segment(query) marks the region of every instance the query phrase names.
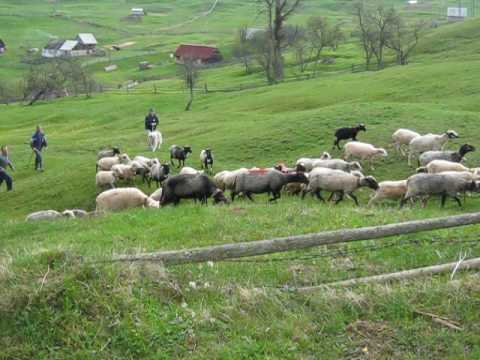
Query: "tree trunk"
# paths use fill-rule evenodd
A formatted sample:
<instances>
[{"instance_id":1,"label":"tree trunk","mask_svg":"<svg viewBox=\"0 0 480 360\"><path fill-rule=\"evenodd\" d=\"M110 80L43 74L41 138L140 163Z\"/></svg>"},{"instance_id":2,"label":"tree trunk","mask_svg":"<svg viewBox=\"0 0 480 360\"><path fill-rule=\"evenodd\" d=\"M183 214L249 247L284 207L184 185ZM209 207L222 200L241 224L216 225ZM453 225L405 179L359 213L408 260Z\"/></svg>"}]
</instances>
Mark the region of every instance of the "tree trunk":
<instances>
[{"instance_id":1,"label":"tree trunk","mask_svg":"<svg viewBox=\"0 0 480 360\"><path fill-rule=\"evenodd\" d=\"M194 96L193 91L193 87L190 87L190 97L189 101L186 106L185 111L190 111L191 109L191 108L193 101Z\"/></svg>"}]
</instances>

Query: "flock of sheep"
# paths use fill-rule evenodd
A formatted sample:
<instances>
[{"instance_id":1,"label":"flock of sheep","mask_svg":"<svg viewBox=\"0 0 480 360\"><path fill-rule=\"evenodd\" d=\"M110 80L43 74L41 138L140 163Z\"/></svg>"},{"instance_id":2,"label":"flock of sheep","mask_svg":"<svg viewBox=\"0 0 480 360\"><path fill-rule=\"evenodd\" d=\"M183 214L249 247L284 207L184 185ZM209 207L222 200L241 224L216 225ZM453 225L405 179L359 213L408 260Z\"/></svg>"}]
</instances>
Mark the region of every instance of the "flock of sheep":
<instances>
[{"instance_id":1,"label":"flock of sheep","mask_svg":"<svg viewBox=\"0 0 480 360\"><path fill-rule=\"evenodd\" d=\"M132 159L117 148L99 151L97 158L96 186L100 192L96 200L96 212L115 211L135 207L159 208L168 204L178 204L181 199L192 199L207 205L209 197L216 203L228 202L225 193L229 190L232 203L239 194L251 200L254 194L268 193L271 197L269 201L280 199L282 191L304 198L308 193L325 202L321 192L330 192L329 199L338 203L348 196L358 205L355 191L362 186L375 191L369 202L369 206L385 199L400 200L401 207L407 202L422 199L424 205L430 196L441 196L443 206L447 197L453 197L461 207L459 195L471 191L477 191L480 187L480 169L469 169L462 164L465 154L476 149L472 146L464 143L458 151L443 151L445 144L451 139L458 138L458 134L451 129L442 134L419 134L409 129L398 129L392 136L394 147L403 156L408 155L409 165L416 157L420 166L415 174L406 179L378 182L374 177L365 175L361 162L373 169L375 159L388 156L387 150L356 140L359 131L367 131L364 124L355 127L338 129L335 134L336 139L334 145L340 149L340 141L352 139L344 145L344 159L335 159L326 151L318 158L299 158L292 169L283 163L270 168L242 168L230 171L220 171L212 177L214 158L211 149L205 149L200 152L201 171L184 165L192 151L191 146L170 146L170 163L161 163L158 159L136 156ZM157 184L157 190L148 196L132 185L138 175L149 187L153 181ZM172 175L170 169L175 166L181 169L177 175ZM117 187L121 181L131 187Z\"/></svg>"}]
</instances>

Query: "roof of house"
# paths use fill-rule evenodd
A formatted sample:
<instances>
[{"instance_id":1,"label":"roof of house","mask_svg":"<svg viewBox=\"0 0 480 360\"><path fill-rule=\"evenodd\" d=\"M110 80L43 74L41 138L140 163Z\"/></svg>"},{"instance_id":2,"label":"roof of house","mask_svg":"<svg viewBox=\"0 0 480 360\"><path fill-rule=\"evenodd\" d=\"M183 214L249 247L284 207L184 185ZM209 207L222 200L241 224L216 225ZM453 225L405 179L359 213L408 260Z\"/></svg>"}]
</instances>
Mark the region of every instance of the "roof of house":
<instances>
[{"instance_id":1,"label":"roof of house","mask_svg":"<svg viewBox=\"0 0 480 360\"><path fill-rule=\"evenodd\" d=\"M66 51L70 51L74 49L78 44L78 41L74 40L66 40L60 48L59 50Z\"/></svg>"},{"instance_id":2,"label":"roof of house","mask_svg":"<svg viewBox=\"0 0 480 360\"><path fill-rule=\"evenodd\" d=\"M48 42L48 43L44 48L44 49L49 50L58 50L61 48L65 41L63 40L52 40Z\"/></svg>"},{"instance_id":3,"label":"roof of house","mask_svg":"<svg viewBox=\"0 0 480 360\"><path fill-rule=\"evenodd\" d=\"M89 33L80 33L79 35L78 33L77 39L84 45L96 45L97 43L97 41L93 34Z\"/></svg>"},{"instance_id":4,"label":"roof of house","mask_svg":"<svg viewBox=\"0 0 480 360\"><path fill-rule=\"evenodd\" d=\"M174 56L184 58L197 59L206 60L216 56L218 56L219 52L218 48L209 46L201 45L185 44L181 44L177 49Z\"/></svg>"}]
</instances>

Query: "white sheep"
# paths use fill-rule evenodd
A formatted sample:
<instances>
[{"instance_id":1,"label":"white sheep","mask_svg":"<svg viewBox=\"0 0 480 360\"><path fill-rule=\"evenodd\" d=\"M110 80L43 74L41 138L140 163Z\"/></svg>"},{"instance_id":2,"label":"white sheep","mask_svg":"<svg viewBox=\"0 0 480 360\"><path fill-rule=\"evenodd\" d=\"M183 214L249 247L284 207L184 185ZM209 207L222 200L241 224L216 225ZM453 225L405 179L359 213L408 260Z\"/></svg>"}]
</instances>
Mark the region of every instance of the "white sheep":
<instances>
[{"instance_id":1,"label":"white sheep","mask_svg":"<svg viewBox=\"0 0 480 360\"><path fill-rule=\"evenodd\" d=\"M26 217L26 221L32 222L30 221L32 221L53 220L58 219L63 217L62 213L59 212L54 210L44 210L36 212L30 214Z\"/></svg>"},{"instance_id":2,"label":"white sheep","mask_svg":"<svg viewBox=\"0 0 480 360\"><path fill-rule=\"evenodd\" d=\"M310 172L314 167L314 163L318 161L330 160L332 159L331 155L327 152L323 152L320 158L301 158L296 161L296 168L300 165L304 167L307 172Z\"/></svg>"},{"instance_id":3,"label":"white sheep","mask_svg":"<svg viewBox=\"0 0 480 360\"><path fill-rule=\"evenodd\" d=\"M346 172L357 171L363 171L362 167L359 162L356 161L352 162L348 162L344 160L340 159L330 159L326 160L318 160L314 162L313 163L313 168L321 167L326 168L341 170Z\"/></svg>"},{"instance_id":4,"label":"white sheep","mask_svg":"<svg viewBox=\"0 0 480 360\"><path fill-rule=\"evenodd\" d=\"M118 155L111 157L106 157L101 159L97 161L97 170L110 171L112 167L113 166L119 164L127 164L131 162L131 161L127 154L120 154L122 155Z\"/></svg>"},{"instance_id":5,"label":"white sheep","mask_svg":"<svg viewBox=\"0 0 480 360\"><path fill-rule=\"evenodd\" d=\"M353 192L360 187L366 186L375 190L378 188L378 184L374 177L370 176L364 176L359 172L355 171L351 173L343 172L345 171L326 168L314 168L309 176L309 182L307 190L316 196L319 200L325 201L321 195L321 191L323 190L338 194L341 196L336 200L336 204L342 200L345 194L353 199L358 206L358 201ZM304 197L306 192L304 192L302 197Z\"/></svg>"},{"instance_id":6,"label":"white sheep","mask_svg":"<svg viewBox=\"0 0 480 360\"><path fill-rule=\"evenodd\" d=\"M432 174L436 173L449 172L468 172L472 170L459 163L449 161L445 160L434 160L427 164L427 166L418 168L416 172L426 172Z\"/></svg>"},{"instance_id":7,"label":"white sheep","mask_svg":"<svg viewBox=\"0 0 480 360\"><path fill-rule=\"evenodd\" d=\"M458 138L458 134L454 130L449 130L442 134L428 134L416 137L410 141L409 145L409 149L408 164L411 165L412 159L427 151L437 151L442 150L447 141L451 139Z\"/></svg>"},{"instance_id":8,"label":"white sheep","mask_svg":"<svg viewBox=\"0 0 480 360\"><path fill-rule=\"evenodd\" d=\"M374 158L380 156L385 157L389 155L386 150L382 148L378 148L371 144L355 141L351 141L344 145L345 154L344 155L344 159L348 161L352 156L360 159L364 161L368 160L371 169L373 169L373 162Z\"/></svg>"},{"instance_id":9,"label":"white sheep","mask_svg":"<svg viewBox=\"0 0 480 360\"><path fill-rule=\"evenodd\" d=\"M202 170L198 170L191 167L183 167L179 173L179 175L197 175L202 174L205 172Z\"/></svg>"},{"instance_id":10,"label":"white sheep","mask_svg":"<svg viewBox=\"0 0 480 360\"><path fill-rule=\"evenodd\" d=\"M118 179L118 178L115 172L111 171L99 171L96 175L96 185L97 189L101 189L108 186L111 188L115 188L115 184Z\"/></svg>"},{"instance_id":11,"label":"white sheep","mask_svg":"<svg viewBox=\"0 0 480 360\"><path fill-rule=\"evenodd\" d=\"M237 177L238 176L242 174L248 173L250 170L246 168L242 168L232 171L230 171L226 174L223 175L223 180L224 189L227 190L231 190L231 191L235 189L235 181Z\"/></svg>"},{"instance_id":12,"label":"white sheep","mask_svg":"<svg viewBox=\"0 0 480 360\"><path fill-rule=\"evenodd\" d=\"M153 152L157 151L163 143L163 137L161 133L157 130L153 130L155 131L149 131L147 135L147 139L149 148Z\"/></svg>"},{"instance_id":13,"label":"white sheep","mask_svg":"<svg viewBox=\"0 0 480 360\"><path fill-rule=\"evenodd\" d=\"M368 202L368 206L370 206L377 202L381 200L387 199L398 200L402 199L405 195L407 190L407 180L401 180L397 181L384 181L379 183L379 186L374 195Z\"/></svg>"},{"instance_id":14,"label":"white sheep","mask_svg":"<svg viewBox=\"0 0 480 360\"><path fill-rule=\"evenodd\" d=\"M397 151L398 152L403 156L405 156L405 152L403 148L408 146L410 144L411 140L422 135L414 131L407 129L400 128L393 133L392 138L395 147Z\"/></svg>"},{"instance_id":15,"label":"white sheep","mask_svg":"<svg viewBox=\"0 0 480 360\"><path fill-rule=\"evenodd\" d=\"M149 158L144 156L140 156L140 155L134 157L133 161L138 163L142 165L142 166L146 168L150 168L155 162L159 162L159 160L155 158Z\"/></svg>"},{"instance_id":16,"label":"white sheep","mask_svg":"<svg viewBox=\"0 0 480 360\"><path fill-rule=\"evenodd\" d=\"M132 208L139 207L158 208L160 203L150 198L137 188L119 188L105 191L96 197L96 211L98 212L117 211Z\"/></svg>"}]
</instances>

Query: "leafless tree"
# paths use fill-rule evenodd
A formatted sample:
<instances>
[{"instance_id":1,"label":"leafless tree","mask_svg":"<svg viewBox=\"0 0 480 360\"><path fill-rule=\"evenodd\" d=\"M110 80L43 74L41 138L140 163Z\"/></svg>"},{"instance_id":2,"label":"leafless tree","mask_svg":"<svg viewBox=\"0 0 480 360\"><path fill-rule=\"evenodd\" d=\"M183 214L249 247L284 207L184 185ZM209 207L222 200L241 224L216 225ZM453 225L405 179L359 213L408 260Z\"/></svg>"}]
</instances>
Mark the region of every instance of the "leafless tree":
<instances>
[{"instance_id":1,"label":"leafless tree","mask_svg":"<svg viewBox=\"0 0 480 360\"><path fill-rule=\"evenodd\" d=\"M194 88L196 84L199 77L200 67L199 63L194 59L190 59L186 58L181 65L181 75L183 79L185 87L189 92L189 100L185 108L185 111L190 111L193 103L194 97Z\"/></svg>"},{"instance_id":2,"label":"leafless tree","mask_svg":"<svg viewBox=\"0 0 480 360\"><path fill-rule=\"evenodd\" d=\"M267 19L267 34L268 41L266 41L267 48L269 53L267 57L269 64L265 66L267 80L271 83L275 83L283 80L284 76L284 60L283 55L285 35L284 31L284 26L288 18L293 14L300 4L302 0L256 0L261 3Z\"/></svg>"},{"instance_id":3,"label":"leafless tree","mask_svg":"<svg viewBox=\"0 0 480 360\"><path fill-rule=\"evenodd\" d=\"M407 25L402 18L398 17L397 21L392 27L391 35L386 44L387 47L395 51L398 65L407 65L409 60L409 56L416 47L424 29L426 26L424 22L420 22L416 23L412 26Z\"/></svg>"},{"instance_id":4,"label":"leafless tree","mask_svg":"<svg viewBox=\"0 0 480 360\"><path fill-rule=\"evenodd\" d=\"M251 68L250 63L251 59L254 54L254 48L251 41L248 38L247 27L242 27L244 28L239 29L236 40L233 47L233 56L238 59L242 62L245 68L245 74L251 74Z\"/></svg>"}]
</instances>

